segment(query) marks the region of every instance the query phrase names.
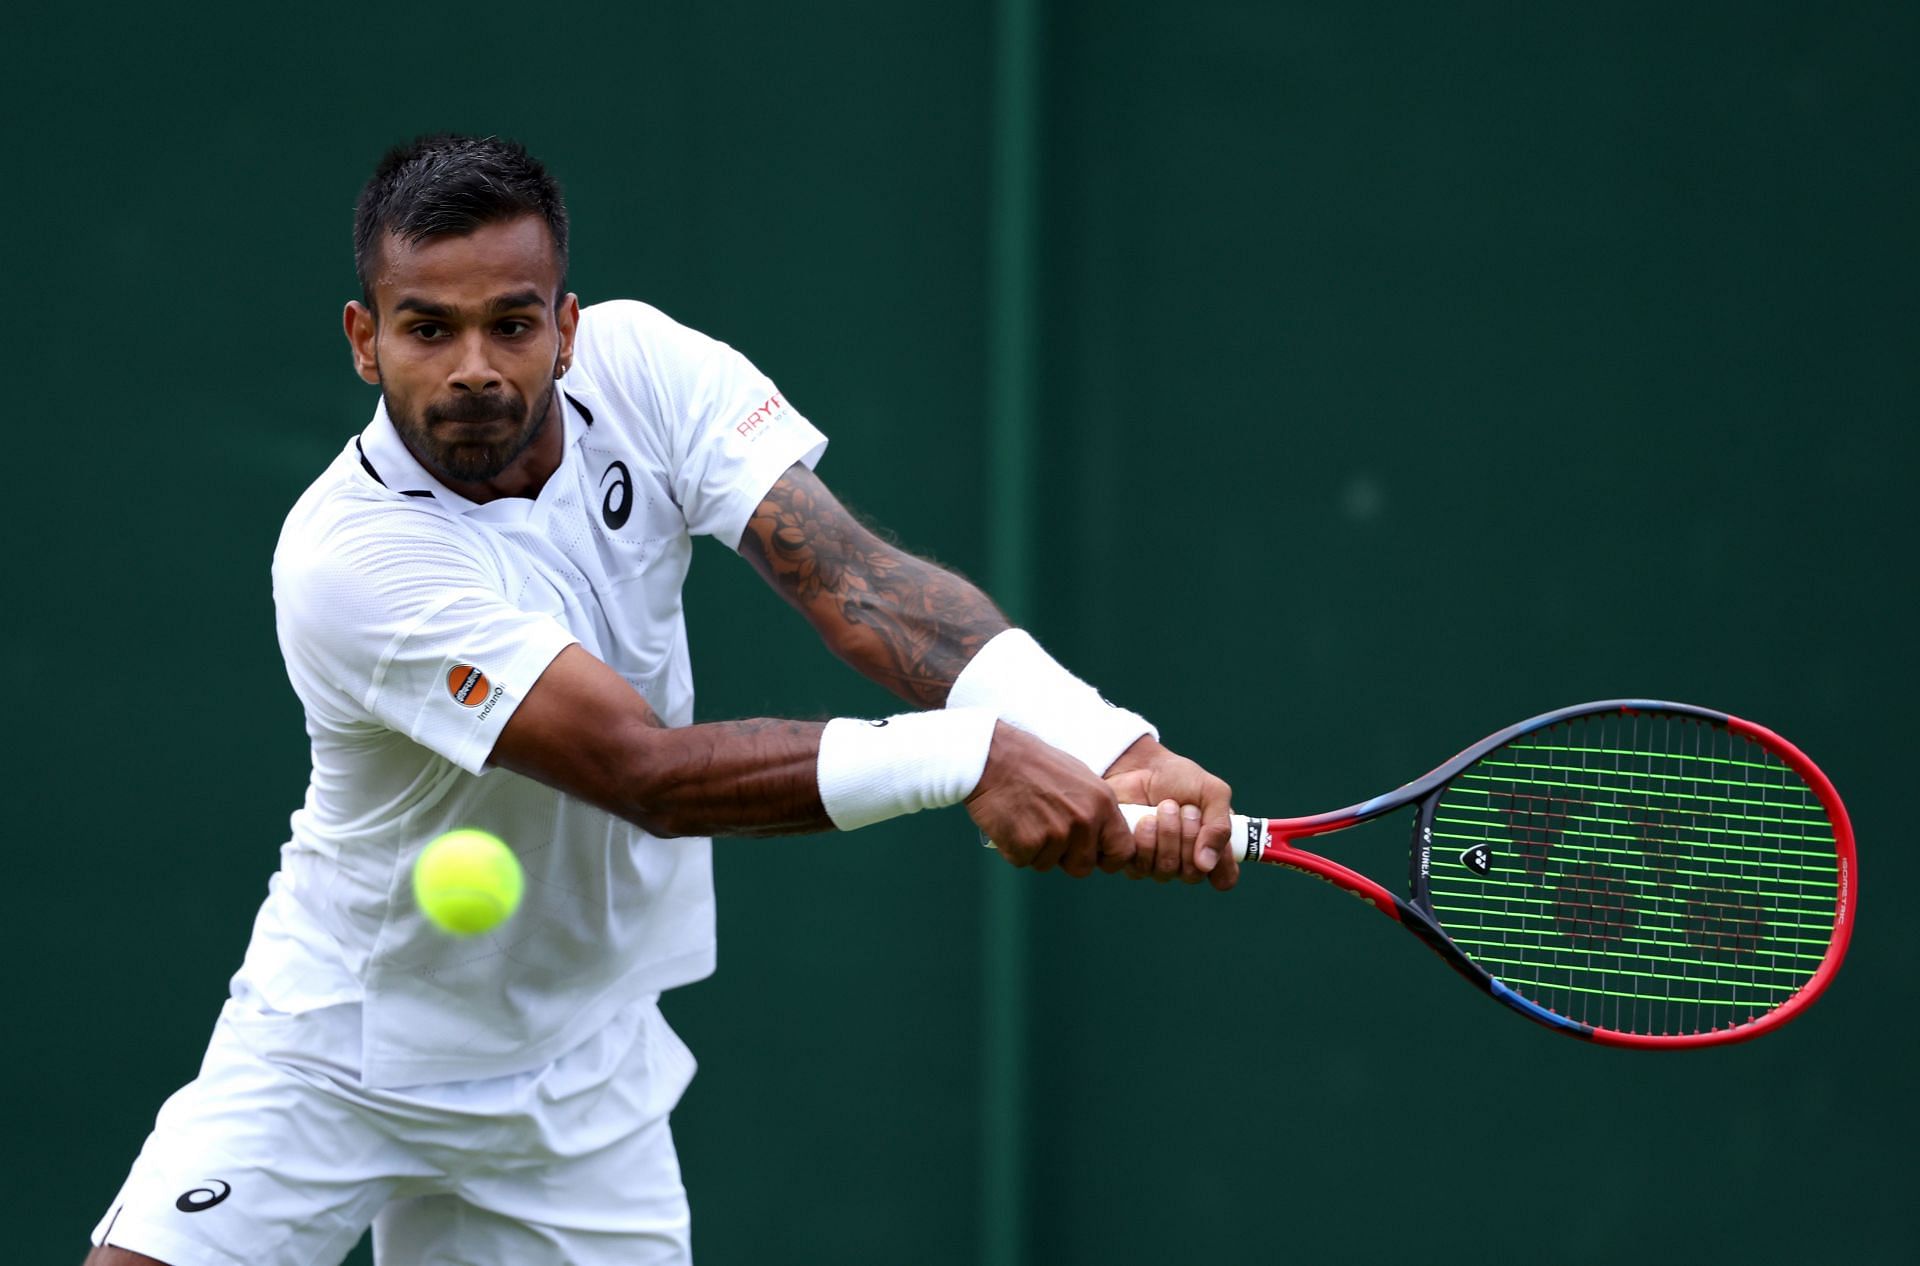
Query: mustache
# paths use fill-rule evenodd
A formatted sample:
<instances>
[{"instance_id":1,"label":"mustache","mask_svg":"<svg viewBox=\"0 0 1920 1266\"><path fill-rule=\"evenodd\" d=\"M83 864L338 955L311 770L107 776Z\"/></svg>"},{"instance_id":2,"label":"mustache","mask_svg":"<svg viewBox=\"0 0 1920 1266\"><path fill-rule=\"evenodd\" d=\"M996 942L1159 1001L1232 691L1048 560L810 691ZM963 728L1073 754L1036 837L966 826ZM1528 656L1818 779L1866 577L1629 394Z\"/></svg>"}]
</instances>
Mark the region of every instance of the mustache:
<instances>
[{"instance_id":1,"label":"mustache","mask_svg":"<svg viewBox=\"0 0 1920 1266\"><path fill-rule=\"evenodd\" d=\"M456 397L448 402L429 405L423 410L424 421L430 424L441 421L476 423L500 420L519 421L524 417L524 407L520 402L504 394L490 393Z\"/></svg>"}]
</instances>

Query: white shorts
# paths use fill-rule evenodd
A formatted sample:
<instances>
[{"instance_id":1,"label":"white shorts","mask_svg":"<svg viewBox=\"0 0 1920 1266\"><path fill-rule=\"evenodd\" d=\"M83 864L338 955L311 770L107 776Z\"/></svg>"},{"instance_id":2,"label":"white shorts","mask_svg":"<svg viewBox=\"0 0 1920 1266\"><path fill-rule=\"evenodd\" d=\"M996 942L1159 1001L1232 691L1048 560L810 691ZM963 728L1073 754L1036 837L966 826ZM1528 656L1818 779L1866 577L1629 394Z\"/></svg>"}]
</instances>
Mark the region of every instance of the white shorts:
<instances>
[{"instance_id":1,"label":"white shorts","mask_svg":"<svg viewBox=\"0 0 1920 1266\"><path fill-rule=\"evenodd\" d=\"M230 999L222 1011L198 1077L167 1100L122 1189L92 1234L92 1243L120 1246L175 1266L328 1266L341 1260L372 1225L376 1260L399 1266L486 1263L581 1265L690 1262L689 1212L667 1119L694 1073L694 1059L650 999L626 1009L594 1037L544 1068L503 1078L390 1090L369 1089L344 1070L306 1054L340 1044L312 1041L315 1025L358 1025L356 1006L296 1017L260 1011Z\"/></svg>"}]
</instances>

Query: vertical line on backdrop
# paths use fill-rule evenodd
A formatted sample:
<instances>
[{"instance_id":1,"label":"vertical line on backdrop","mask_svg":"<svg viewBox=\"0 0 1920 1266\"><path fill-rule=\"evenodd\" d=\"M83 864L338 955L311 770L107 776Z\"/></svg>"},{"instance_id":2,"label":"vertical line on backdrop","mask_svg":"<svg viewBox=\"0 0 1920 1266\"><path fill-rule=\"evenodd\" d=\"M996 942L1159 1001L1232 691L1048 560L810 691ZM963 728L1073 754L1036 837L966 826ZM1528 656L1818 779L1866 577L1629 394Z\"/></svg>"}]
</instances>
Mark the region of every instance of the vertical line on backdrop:
<instances>
[{"instance_id":1,"label":"vertical line on backdrop","mask_svg":"<svg viewBox=\"0 0 1920 1266\"><path fill-rule=\"evenodd\" d=\"M993 10L988 235L986 407L986 552L989 582L996 598L1016 624L1031 616L1030 543L1033 537L1032 493L1035 338L1036 157L1038 124L1038 0L997 0ZM983 1266L1022 1266L1026 1256L1028 1221L1026 1065L1029 1007L1025 961L1029 938L1026 876L994 864L984 868L982 983L982 1069L980 1257Z\"/></svg>"}]
</instances>

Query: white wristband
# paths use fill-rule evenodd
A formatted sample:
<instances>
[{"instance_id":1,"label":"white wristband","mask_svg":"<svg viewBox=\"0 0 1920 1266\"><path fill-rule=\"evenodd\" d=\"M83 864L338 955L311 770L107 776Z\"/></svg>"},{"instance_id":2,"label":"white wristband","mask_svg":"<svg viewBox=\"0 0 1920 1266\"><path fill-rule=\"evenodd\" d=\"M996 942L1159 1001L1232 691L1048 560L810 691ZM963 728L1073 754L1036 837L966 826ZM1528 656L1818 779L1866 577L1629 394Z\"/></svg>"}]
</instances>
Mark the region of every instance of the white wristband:
<instances>
[{"instance_id":1,"label":"white wristband","mask_svg":"<svg viewBox=\"0 0 1920 1266\"><path fill-rule=\"evenodd\" d=\"M985 707L994 710L999 718L1079 758L1095 773L1103 776L1114 761L1144 734L1158 738L1158 730L1137 714L1107 702L1094 688L1057 663L1025 630L1007 629L990 640L965 667L952 686L946 707Z\"/></svg>"},{"instance_id":2,"label":"white wristband","mask_svg":"<svg viewBox=\"0 0 1920 1266\"><path fill-rule=\"evenodd\" d=\"M958 803L976 788L984 771L997 719L990 709L952 709L913 713L872 721L840 717L828 722L821 736L817 765L820 798L829 817L840 830L851 830L893 817Z\"/></svg>"}]
</instances>

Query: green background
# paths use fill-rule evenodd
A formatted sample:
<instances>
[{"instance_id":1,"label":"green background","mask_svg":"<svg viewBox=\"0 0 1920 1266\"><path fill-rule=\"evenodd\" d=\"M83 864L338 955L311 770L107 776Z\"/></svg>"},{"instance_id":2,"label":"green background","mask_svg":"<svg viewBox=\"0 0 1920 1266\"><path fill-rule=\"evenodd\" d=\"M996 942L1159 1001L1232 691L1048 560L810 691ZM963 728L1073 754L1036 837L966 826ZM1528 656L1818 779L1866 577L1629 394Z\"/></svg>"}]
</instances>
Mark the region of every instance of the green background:
<instances>
[{"instance_id":1,"label":"green background","mask_svg":"<svg viewBox=\"0 0 1920 1266\"><path fill-rule=\"evenodd\" d=\"M9 1261L76 1261L164 1096L191 1076L306 778L304 736L274 648L266 567L280 516L373 406L340 338L353 195L385 145L438 126L518 136L561 175L575 214L575 284L584 300L636 295L746 350L835 440L822 474L908 544L1010 588L1015 612L1067 661L1232 781L1252 812L1311 813L1383 791L1499 725L1553 705L1618 694L1681 698L1743 714L1793 736L1846 794L1860 840L1864 909L1847 969L1804 1021L1750 1046L1668 1057L1592 1049L1515 1021L1348 900L1272 871L1230 893L997 872L956 811L835 838L720 844L722 971L665 1004L704 1066L675 1120L703 1262L1569 1261L1910 1261L1914 940L1894 901L1920 875L1895 797L1909 792L1913 585L1920 14L1910 3L1574 6L1185 3L721 3L318 14L235 5L9 18L11 509L0 657L8 666L5 1157ZM723 548L699 550L689 598L702 717L884 711ZM1017 1148L983 1125L994 1099L990 1031L1018 1039ZM1351 856L1397 875L1404 839L1389 827L1353 835ZM1013 438L991 439L987 401L1026 393ZM992 340L1029 313L1031 378ZM1030 194L1031 220L994 211L1006 190ZM1009 1223L993 1175L1023 1190ZM986 946L1011 909L1026 930Z\"/></svg>"}]
</instances>

